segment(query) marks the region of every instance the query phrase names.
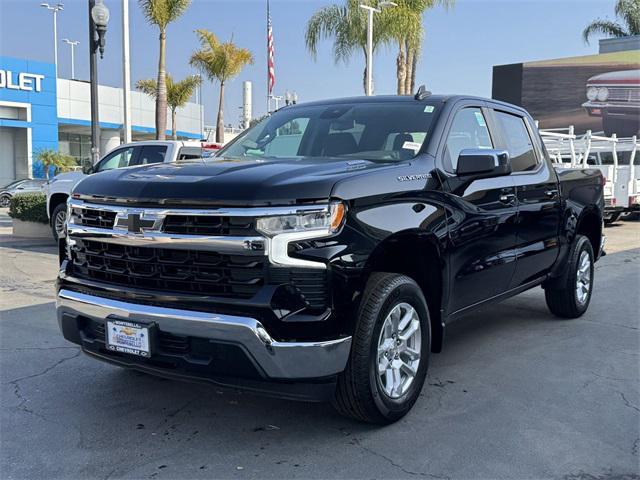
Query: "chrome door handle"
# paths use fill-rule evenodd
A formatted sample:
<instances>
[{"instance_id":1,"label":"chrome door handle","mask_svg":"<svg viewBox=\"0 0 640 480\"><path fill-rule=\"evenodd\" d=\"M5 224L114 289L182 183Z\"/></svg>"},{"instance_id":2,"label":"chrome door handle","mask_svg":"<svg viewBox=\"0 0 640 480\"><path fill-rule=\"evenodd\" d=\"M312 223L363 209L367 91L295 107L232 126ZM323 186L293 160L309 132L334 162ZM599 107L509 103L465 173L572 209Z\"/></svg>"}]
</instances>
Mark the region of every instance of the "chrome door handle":
<instances>
[{"instance_id":1,"label":"chrome door handle","mask_svg":"<svg viewBox=\"0 0 640 480\"><path fill-rule=\"evenodd\" d=\"M505 203L512 203L515 199L516 198L515 194L501 194L499 198L500 202Z\"/></svg>"},{"instance_id":2,"label":"chrome door handle","mask_svg":"<svg viewBox=\"0 0 640 480\"><path fill-rule=\"evenodd\" d=\"M550 198L555 198L558 194L558 190L556 189L552 189L554 190L549 190L545 191L545 195Z\"/></svg>"}]
</instances>

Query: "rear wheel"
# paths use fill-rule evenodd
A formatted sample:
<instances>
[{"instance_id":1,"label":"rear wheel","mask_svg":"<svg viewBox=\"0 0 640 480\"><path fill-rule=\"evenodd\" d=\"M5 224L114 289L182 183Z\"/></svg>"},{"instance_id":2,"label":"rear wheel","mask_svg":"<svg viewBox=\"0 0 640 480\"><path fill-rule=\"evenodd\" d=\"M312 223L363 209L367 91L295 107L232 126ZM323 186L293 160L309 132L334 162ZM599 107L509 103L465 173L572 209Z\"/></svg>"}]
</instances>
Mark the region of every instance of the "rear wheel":
<instances>
[{"instance_id":1,"label":"rear wheel","mask_svg":"<svg viewBox=\"0 0 640 480\"><path fill-rule=\"evenodd\" d=\"M60 238L65 236L65 228L67 217L67 208L66 203L61 203L55 207L52 213L51 218L51 226L53 238L57 242Z\"/></svg>"},{"instance_id":2,"label":"rear wheel","mask_svg":"<svg viewBox=\"0 0 640 480\"><path fill-rule=\"evenodd\" d=\"M391 423L403 417L412 407L418 398L426 377L430 348L430 323L427 305L419 286L408 276L386 273L375 273L369 278L360 308L350 356L346 369L339 378L333 404L340 413L365 422L383 424Z\"/></svg>"},{"instance_id":3,"label":"rear wheel","mask_svg":"<svg viewBox=\"0 0 640 480\"><path fill-rule=\"evenodd\" d=\"M592 247L587 237L578 234L571 248L565 272L554 282L545 286L545 297L548 308L554 315L564 318L577 318L584 314L588 308L592 295L594 272L594 255Z\"/></svg>"}]
</instances>

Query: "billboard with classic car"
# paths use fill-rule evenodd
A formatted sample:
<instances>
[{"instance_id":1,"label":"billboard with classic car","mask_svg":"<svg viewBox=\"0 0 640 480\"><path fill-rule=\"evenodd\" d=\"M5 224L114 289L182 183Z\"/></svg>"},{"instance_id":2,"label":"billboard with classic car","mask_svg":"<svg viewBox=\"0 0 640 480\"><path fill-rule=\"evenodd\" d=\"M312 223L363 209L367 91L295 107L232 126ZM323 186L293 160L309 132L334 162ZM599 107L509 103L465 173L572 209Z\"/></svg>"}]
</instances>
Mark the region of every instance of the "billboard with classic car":
<instances>
[{"instance_id":1,"label":"billboard with classic car","mask_svg":"<svg viewBox=\"0 0 640 480\"><path fill-rule=\"evenodd\" d=\"M588 131L603 132L608 136L615 133L621 138L640 133L640 50L629 50L620 52L496 66L493 70L493 98L520 105L529 110L538 121L540 128L565 128L573 124L578 134Z\"/></svg>"}]
</instances>

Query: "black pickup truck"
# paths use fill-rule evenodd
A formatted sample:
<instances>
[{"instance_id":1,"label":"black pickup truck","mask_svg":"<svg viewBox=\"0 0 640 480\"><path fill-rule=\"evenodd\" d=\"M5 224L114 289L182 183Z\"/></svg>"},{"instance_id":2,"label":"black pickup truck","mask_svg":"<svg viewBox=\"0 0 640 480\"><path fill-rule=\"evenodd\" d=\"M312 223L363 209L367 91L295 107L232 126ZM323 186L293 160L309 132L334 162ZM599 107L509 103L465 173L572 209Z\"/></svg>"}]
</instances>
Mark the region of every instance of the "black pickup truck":
<instances>
[{"instance_id":1,"label":"black pickup truck","mask_svg":"<svg viewBox=\"0 0 640 480\"><path fill-rule=\"evenodd\" d=\"M410 411L423 386L431 352L441 352L447 324L479 307L542 286L550 312L561 318L577 318L587 310L592 293L595 261L602 255L603 178L597 169L555 171L529 114L516 106L480 98L432 95L422 90L414 97L364 97L300 104L282 108L234 140L214 159L109 171L88 177L77 185L68 204L67 239L61 242L57 315L63 336L97 359L167 377L205 381L291 399L331 401L341 413L369 422L389 424Z\"/></svg>"}]
</instances>

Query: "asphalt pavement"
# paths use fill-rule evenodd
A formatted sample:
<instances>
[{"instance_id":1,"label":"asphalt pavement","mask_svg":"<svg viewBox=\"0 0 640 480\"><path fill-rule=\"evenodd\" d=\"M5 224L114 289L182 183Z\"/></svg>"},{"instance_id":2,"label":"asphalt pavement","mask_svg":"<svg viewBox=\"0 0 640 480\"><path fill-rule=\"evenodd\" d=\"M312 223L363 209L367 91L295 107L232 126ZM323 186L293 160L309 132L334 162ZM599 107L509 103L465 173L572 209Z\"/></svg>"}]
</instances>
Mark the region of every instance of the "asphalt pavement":
<instances>
[{"instance_id":1,"label":"asphalt pavement","mask_svg":"<svg viewBox=\"0 0 640 480\"><path fill-rule=\"evenodd\" d=\"M18 239L9 235L4 213L0 211L0 477L4 479L154 478L159 479L224 478L369 478L626 480L640 477L640 222L626 222L607 229L609 254L597 264L593 299L588 313L575 321L558 320L547 313L542 290L536 289L460 320L449 329L443 354L432 355L428 382L412 412L396 424L382 428L360 424L337 415L329 405L298 403L243 394L211 386L160 379L94 361L60 336L55 318L53 284L57 266L55 247L45 240Z\"/></svg>"}]
</instances>

